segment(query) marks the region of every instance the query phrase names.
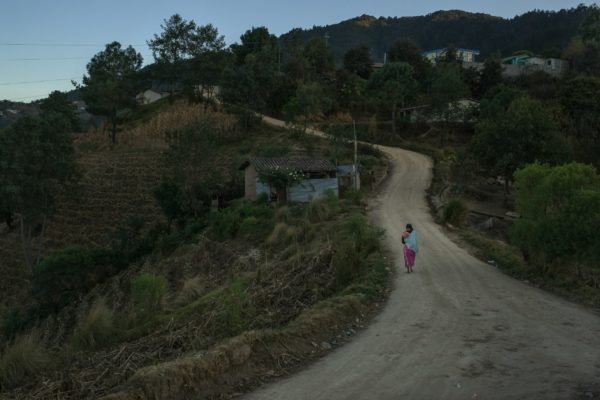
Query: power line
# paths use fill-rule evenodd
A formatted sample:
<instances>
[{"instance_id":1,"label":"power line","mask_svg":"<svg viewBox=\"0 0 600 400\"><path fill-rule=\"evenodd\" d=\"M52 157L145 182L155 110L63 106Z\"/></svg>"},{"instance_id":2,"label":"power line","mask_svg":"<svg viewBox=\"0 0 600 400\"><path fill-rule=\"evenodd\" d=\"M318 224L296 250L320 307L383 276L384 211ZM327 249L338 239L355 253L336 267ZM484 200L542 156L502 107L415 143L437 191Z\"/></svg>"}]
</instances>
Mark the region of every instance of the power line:
<instances>
[{"instance_id":1,"label":"power line","mask_svg":"<svg viewBox=\"0 0 600 400\"><path fill-rule=\"evenodd\" d=\"M4 62L5 61L45 61L64 60L76 60L85 59L89 59L92 57L68 57L60 58L56 57L58 58L14 58L0 59L0 61Z\"/></svg>"},{"instance_id":2,"label":"power line","mask_svg":"<svg viewBox=\"0 0 600 400\"><path fill-rule=\"evenodd\" d=\"M86 57L57 57L43 58L39 57L25 58L0 58L0 62L17 61L48 61L71 60L90 59L94 56L90 56ZM153 55L149 54L140 54L144 57L150 57Z\"/></svg>"},{"instance_id":3,"label":"power line","mask_svg":"<svg viewBox=\"0 0 600 400\"><path fill-rule=\"evenodd\" d=\"M12 82L6 82L0 83L0 86L18 85L27 84L40 83L49 82L68 81L78 79L77 77L73 78L66 78L56 79L44 80L32 81Z\"/></svg>"},{"instance_id":4,"label":"power line","mask_svg":"<svg viewBox=\"0 0 600 400\"><path fill-rule=\"evenodd\" d=\"M5 43L0 43L0 46L16 46L39 47L100 47L104 47L107 43L102 44L78 43L7 43L3 42ZM143 46L148 46L146 43L144 44L129 44L126 46L132 46L136 47Z\"/></svg>"}]
</instances>

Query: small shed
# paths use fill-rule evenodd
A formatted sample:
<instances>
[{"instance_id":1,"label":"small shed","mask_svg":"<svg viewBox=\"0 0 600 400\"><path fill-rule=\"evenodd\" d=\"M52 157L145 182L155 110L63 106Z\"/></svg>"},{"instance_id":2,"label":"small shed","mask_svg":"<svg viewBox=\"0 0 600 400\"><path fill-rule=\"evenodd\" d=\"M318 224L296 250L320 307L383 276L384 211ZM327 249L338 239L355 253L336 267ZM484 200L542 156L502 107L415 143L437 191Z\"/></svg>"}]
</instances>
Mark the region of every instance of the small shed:
<instances>
[{"instance_id":1,"label":"small shed","mask_svg":"<svg viewBox=\"0 0 600 400\"><path fill-rule=\"evenodd\" d=\"M277 198L280 202L282 197L287 201L294 202L308 202L313 199L323 197L326 191L330 190L338 197L339 189L336 167L330 161L323 159L291 159L269 158L255 158L247 161L241 165L240 169L245 171L245 199L256 200L260 195L265 194L272 198ZM260 180L260 171L273 169L277 168L291 170L303 174L304 178L301 182L291 187L281 188L275 188L271 187Z\"/></svg>"},{"instance_id":2,"label":"small shed","mask_svg":"<svg viewBox=\"0 0 600 400\"><path fill-rule=\"evenodd\" d=\"M138 103L144 105L153 103L161 99L166 96L161 93L155 91L151 89L146 90L137 94L136 99Z\"/></svg>"}]
</instances>

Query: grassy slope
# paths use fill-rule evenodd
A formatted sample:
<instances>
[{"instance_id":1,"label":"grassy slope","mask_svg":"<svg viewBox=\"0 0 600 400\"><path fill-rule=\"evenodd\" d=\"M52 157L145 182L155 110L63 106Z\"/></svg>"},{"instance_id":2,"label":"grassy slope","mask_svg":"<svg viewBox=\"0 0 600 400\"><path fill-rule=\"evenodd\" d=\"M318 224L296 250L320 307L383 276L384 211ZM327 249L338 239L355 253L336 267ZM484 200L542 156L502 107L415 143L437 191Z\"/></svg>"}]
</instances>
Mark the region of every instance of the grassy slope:
<instances>
[{"instance_id":1,"label":"grassy slope","mask_svg":"<svg viewBox=\"0 0 600 400\"><path fill-rule=\"evenodd\" d=\"M250 347L255 371L283 373L282 366L296 363L316 352L310 342L326 339L367 312L368 299L380 298L386 283L386 267L377 245L360 256L363 270L350 286L340 284L338 268L356 261L339 258L349 252L336 249L337 243L349 236L348 220L361 213L361 208L346 202L317 202L307 206L286 207L256 220L243 218L236 234L223 242L207 231L171 254L158 251L92 290L80 303L71 305L41 325L44 341L53 355L52 368L36 372L28 384L4 393L7 397L60 396L67 398L101 395L135 375L128 387L139 387L140 375L147 384L158 386L166 384L162 378L147 378L155 372L162 376L175 364L177 378L198 379L197 375L181 372L180 366L194 361L185 357L204 352L223 340L249 330L240 340ZM77 144L84 178L78 198L64 201L49 228L47 243L49 249L57 249L67 244L104 245L119 222L132 215L141 215L150 221L162 218L151 193L165 168L161 154L166 148L160 132L191 124L203 114L196 107L164 105L163 112L122 133L119 146L110 150L105 144L106 138L100 133L83 138ZM298 156L327 157L337 154L340 161L351 161L349 148L333 151L328 142L262 126L219 149L219 168L226 172L239 174L236 167L250 156ZM167 278L168 288L163 307L149 318L137 319L131 297L130 281L143 271ZM114 332L112 342L90 353L75 344L73 332L81 322L89 320L97 298L104 298L108 307L104 311ZM264 340L272 340L294 347L294 358L284 360L265 358ZM4 237L0 242L13 262L2 267L17 276L20 266L18 248ZM385 163L370 154L362 155L372 180L385 174ZM165 365L165 369L136 369L180 358L180 362ZM12 292L25 297L25 285ZM287 349L274 346L272 352L289 353ZM374 231L359 230L359 234L374 235ZM222 124L231 123L224 116ZM213 381L211 390L218 390Z\"/></svg>"}]
</instances>

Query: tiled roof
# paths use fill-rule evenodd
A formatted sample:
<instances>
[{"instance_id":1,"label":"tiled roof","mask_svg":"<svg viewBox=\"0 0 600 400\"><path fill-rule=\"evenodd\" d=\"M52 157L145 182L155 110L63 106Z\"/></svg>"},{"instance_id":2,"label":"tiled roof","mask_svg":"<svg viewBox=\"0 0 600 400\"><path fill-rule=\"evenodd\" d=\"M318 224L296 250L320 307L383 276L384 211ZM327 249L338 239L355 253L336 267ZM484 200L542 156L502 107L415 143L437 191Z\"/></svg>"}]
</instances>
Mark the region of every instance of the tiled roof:
<instances>
[{"instance_id":1,"label":"tiled roof","mask_svg":"<svg viewBox=\"0 0 600 400\"><path fill-rule=\"evenodd\" d=\"M258 170L264 169L281 168L285 168L303 172L335 172L336 168L331 162L325 159L290 159L268 158L257 158L249 160L249 164L253 165Z\"/></svg>"}]
</instances>

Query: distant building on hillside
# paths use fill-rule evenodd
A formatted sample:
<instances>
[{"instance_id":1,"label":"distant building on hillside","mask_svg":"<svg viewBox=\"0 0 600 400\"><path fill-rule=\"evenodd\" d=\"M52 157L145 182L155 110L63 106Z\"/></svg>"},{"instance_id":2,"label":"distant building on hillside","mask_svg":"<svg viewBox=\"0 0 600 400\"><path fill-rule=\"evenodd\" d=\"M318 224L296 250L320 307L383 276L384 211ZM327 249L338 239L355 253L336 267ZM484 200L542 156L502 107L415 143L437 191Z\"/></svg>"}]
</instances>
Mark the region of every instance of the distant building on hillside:
<instances>
[{"instance_id":1,"label":"distant building on hillside","mask_svg":"<svg viewBox=\"0 0 600 400\"><path fill-rule=\"evenodd\" d=\"M529 75L535 72L544 72L555 77L563 77L569 72L569 65L568 61L555 58L546 58L538 56L524 55L517 55L509 57L503 59L502 62L504 69L504 75L508 77L517 77L523 75Z\"/></svg>"},{"instance_id":2,"label":"distant building on hillside","mask_svg":"<svg viewBox=\"0 0 600 400\"><path fill-rule=\"evenodd\" d=\"M530 75L536 72L543 72L557 78L561 78L568 74L569 68L569 61L553 58L547 58L523 54L512 56L501 59L502 72L502 76L506 78L515 78ZM474 62L476 63L463 63L463 68L472 68L481 72L484 68L484 63Z\"/></svg>"},{"instance_id":3,"label":"distant building on hillside","mask_svg":"<svg viewBox=\"0 0 600 400\"><path fill-rule=\"evenodd\" d=\"M476 61L476 57L480 54L480 50L459 48L460 49L456 49L457 55L457 60L461 61L465 63L472 63ZM429 60L430 62L435 63L441 58L445 56L447 52L447 48L440 48L438 49L430 50L422 53L423 57Z\"/></svg>"},{"instance_id":4,"label":"distant building on hillside","mask_svg":"<svg viewBox=\"0 0 600 400\"><path fill-rule=\"evenodd\" d=\"M136 97L136 101L140 104L144 105L153 103L163 98L168 96L168 94L166 93L160 93L151 89L149 89L144 91L137 94Z\"/></svg>"}]
</instances>

